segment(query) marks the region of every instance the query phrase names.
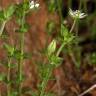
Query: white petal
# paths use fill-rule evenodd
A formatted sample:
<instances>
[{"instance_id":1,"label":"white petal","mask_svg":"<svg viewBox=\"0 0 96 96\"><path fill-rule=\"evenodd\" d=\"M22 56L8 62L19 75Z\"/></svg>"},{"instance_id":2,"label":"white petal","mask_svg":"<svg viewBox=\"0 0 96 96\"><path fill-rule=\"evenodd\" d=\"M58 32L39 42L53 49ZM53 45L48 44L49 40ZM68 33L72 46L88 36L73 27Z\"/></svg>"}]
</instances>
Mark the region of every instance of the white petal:
<instances>
[{"instance_id":1,"label":"white petal","mask_svg":"<svg viewBox=\"0 0 96 96\"><path fill-rule=\"evenodd\" d=\"M72 11L70 8L69 11L70 16L72 16L74 18L83 18L87 16L84 12L83 14L80 10Z\"/></svg>"},{"instance_id":2,"label":"white petal","mask_svg":"<svg viewBox=\"0 0 96 96\"><path fill-rule=\"evenodd\" d=\"M32 5L31 4L30 9L33 9L34 7L34 5Z\"/></svg>"},{"instance_id":3,"label":"white petal","mask_svg":"<svg viewBox=\"0 0 96 96\"><path fill-rule=\"evenodd\" d=\"M34 7L37 7L38 9L39 5L38 3L34 5L36 6Z\"/></svg>"},{"instance_id":4,"label":"white petal","mask_svg":"<svg viewBox=\"0 0 96 96\"><path fill-rule=\"evenodd\" d=\"M88 15L84 15L79 18L84 18Z\"/></svg>"},{"instance_id":5,"label":"white petal","mask_svg":"<svg viewBox=\"0 0 96 96\"><path fill-rule=\"evenodd\" d=\"M84 15L86 13L82 13L79 15Z\"/></svg>"},{"instance_id":6,"label":"white petal","mask_svg":"<svg viewBox=\"0 0 96 96\"><path fill-rule=\"evenodd\" d=\"M34 5L35 4L33 0L32 2L31 0L30 5Z\"/></svg>"},{"instance_id":7,"label":"white petal","mask_svg":"<svg viewBox=\"0 0 96 96\"><path fill-rule=\"evenodd\" d=\"M70 9L69 10L69 14L72 16L74 16L74 12Z\"/></svg>"}]
</instances>

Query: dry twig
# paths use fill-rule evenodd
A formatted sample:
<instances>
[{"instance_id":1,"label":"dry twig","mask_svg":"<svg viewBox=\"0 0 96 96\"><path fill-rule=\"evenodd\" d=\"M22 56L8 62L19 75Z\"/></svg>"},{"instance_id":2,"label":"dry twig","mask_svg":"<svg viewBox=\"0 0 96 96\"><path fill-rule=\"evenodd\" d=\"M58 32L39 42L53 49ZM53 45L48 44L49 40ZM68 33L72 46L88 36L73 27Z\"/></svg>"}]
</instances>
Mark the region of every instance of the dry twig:
<instances>
[{"instance_id":1,"label":"dry twig","mask_svg":"<svg viewBox=\"0 0 96 96\"><path fill-rule=\"evenodd\" d=\"M83 96L94 89L95 87L96 89L96 84L94 84L94 85L90 87L90 88L86 90L82 93L79 95L77 96Z\"/></svg>"}]
</instances>

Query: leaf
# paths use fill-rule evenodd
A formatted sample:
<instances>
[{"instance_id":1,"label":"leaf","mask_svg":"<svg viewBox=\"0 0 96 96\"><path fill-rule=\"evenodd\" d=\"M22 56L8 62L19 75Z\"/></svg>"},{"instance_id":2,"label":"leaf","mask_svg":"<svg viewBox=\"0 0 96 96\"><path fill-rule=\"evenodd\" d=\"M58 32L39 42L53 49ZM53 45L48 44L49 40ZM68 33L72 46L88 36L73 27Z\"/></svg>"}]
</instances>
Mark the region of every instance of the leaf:
<instances>
[{"instance_id":1,"label":"leaf","mask_svg":"<svg viewBox=\"0 0 96 96\"><path fill-rule=\"evenodd\" d=\"M10 67L11 68L17 68L17 64L13 63L15 64L11 64Z\"/></svg>"},{"instance_id":2,"label":"leaf","mask_svg":"<svg viewBox=\"0 0 96 96\"><path fill-rule=\"evenodd\" d=\"M96 52L95 52L89 55L89 57L90 61L92 65L96 65Z\"/></svg>"},{"instance_id":3,"label":"leaf","mask_svg":"<svg viewBox=\"0 0 96 96\"><path fill-rule=\"evenodd\" d=\"M54 55L53 55L49 57L50 64L56 66L54 67L58 67L61 63L63 59Z\"/></svg>"},{"instance_id":4,"label":"leaf","mask_svg":"<svg viewBox=\"0 0 96 96\"><path fill-rule=\"evenodd\" d=\"M1 73L0 76L0 81L3 81L5 79L6 75L3 73Z\"/></svg>"},{"instance_id":5,"label":"leaf","mask_svg":"<svg viewBox=\"0 0 96 96\"><path fill-rule=\"evenodd\" d=\"M65 42L65 44L70 44L71 43L72 44L74 40L74 39L77 37L73 35L75 34L69 32L67 28L62 24L61 25L61 37L63 42Z\"/></svg>"},{"instance_id":6,"label":"leaf","mask_svg":"<svg viewBox=\"0 0 96 96\"><path fill-rule=\"evenodd\" d=\"M49 0L47 1L48 9L49 12L54 12L56 9L56 1L54 0Z\"/></svg>"},{"instance_id":7,"label":"leaf","mask_svg":"<svg viewBox=\"0 0 96 96\"><path fill-rule=\"evenodd\" d=\"M6 43L4 43L3 47L6 49L9 54L7 55L12 56L14 53L14 49L15 51L14 47L13 47Z\"/></svg>"},{"instance_id":8,"label":"leaf","mask_svg":"<svg viewBox=\"0 0 96 96\"><path fill-rule=\"evenodd\" d=\"M14 14L16 8L15 5L12 5L10 6L6 9L4 11L4 16L7 20L8 19Z\"/></svg>"},{"instance_id":9,"label":"leaf","mask_svg":"<svg viewBox=\"0 0 96 96\"><path fill-rule=\"evenodd\" d=\"M68 33L68 29L62 24L61 25L61 36L63 36L64 38L65 33Z\"/></svg>"},{"instance_id":10,"label":"leaf","mask_svg":"<svg viewBox=\"0 0 96 96\"><path fill-rule=\"evenodd\" d=\"M27 1L23 3L23 9L24 11L28 11L29 9L29 1Z\"/></svg>"},{"instance_id":11,"label":"leaf","mask_svg":"<svg viewBox=\"0 0 96 96\"><path fill-rule=\"evenodd\" d=\"M32 58L32 54L28 53L24 53L23 56L24 59L31 59Z\"/></svg>"},{"instance_id":12,"label":"leaf","mask_svg":"<svg viewBox=\"0 0 96 96\"><path fill-rule=\"evenodd\" d=\"M0 21L4 21L5 20L4 16L4 12L2 11L0 11Z\"/></svg>"},{"instance_id":13,"label":"leaf","mask_svg":"<svg viewBox=\"0 0 96 96\"><path fill-rule=\"evenodd\" d=\"M17 96L18 94L19 93L15 91L11 91L10 96Z\"/></svg>"},{"instance_id":14,"label":"leaf","mask_svg":"<svg viewBox=\"0 0 96 96\"><path fill-rule=\"evenodd\" d=\"M24 24L19 30L16 31L20 33L24 33L28 32L29 28L29 25L28 24Z\"/></svg>"},{"instance_id":15,"label":"leaf","mask_svg":"<svg viewBox=\"0 0 96 96\"><path fill-rule=\"evenodd\" d=\"M13 58L18 59L22 58L21 57L21 53L20 50L17 50L15 49Z\"/></svg>"},{"instance_id":16,"label":"leaf","mask_svg":"<svg viewBox=\"0 0 96 96\"><path fill-rule=\"evenodd\" d=\"M22 94L25 94L30 92L32 90L28 87L23 87L22 90Z\"/></svg>"},{"instance_id":17,"label":"leaf","mask_svg":"<svg viewBox=\"0 0 96 96\"><path fill-rule=\"evenodd\" d=\"M16 5L16 12L15 13L16 17L20 18L21 19L24 13L23 10L23 9L22 5L23 7L22 3L18 5Z\"/></svg>"},{"instance_id":18,"label":"leaf","mask_svg":"<svg viewBox=\"0 0 96 96\"><path fill-rule=\"evenodd\" d=\"M48 32L48 35L51 35L53 32L55 28L55 23L53 21L49 21L47 24L46 28L46 32Z\"/></svg>"},{"instance_id":19,"label":"leaf","mask_svg":"<svg viewBox=\"0 0 96 96\"><path fill-rule=\"evenodd\" d=\"M17 74L15 81L11 81L16 84L17 84L17 85L21 83L26 79L24 74L22 74L21 79L20 81L19 74Z\"/></svg>"}]
</instances>

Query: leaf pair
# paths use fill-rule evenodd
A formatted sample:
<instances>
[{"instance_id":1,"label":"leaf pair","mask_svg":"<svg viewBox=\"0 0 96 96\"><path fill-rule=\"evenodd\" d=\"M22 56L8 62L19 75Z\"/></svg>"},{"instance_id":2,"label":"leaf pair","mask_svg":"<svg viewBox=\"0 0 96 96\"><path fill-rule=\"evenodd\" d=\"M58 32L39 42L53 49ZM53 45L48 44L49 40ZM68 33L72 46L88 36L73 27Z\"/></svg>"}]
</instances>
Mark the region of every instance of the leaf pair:
<instances>
[{"instance_id":1,"label":"leaf pair","mask_svg":"<svg viewBox=\"0 0 96 96\"><path fill-rule=\"evenodd\" d=\"M5 21L10 19L11 17L11 15L12 17L15 11L16 7L15 5L12 5L10 6L9 7L5 9L0 11L0 21Z\"/></svg>"},{"instance_id":2,"label":"leaf pair","mask_svg":"<svg viewBox=\"0 0 96 96\"><path fill-rule=\"evenodd\" d=\"M64 44L68 44L72 43L75 38L74 34L70 33L67 28L63 25L61 23L61 33L62 41L66 43Z\"/></svg>"}]
</instances>

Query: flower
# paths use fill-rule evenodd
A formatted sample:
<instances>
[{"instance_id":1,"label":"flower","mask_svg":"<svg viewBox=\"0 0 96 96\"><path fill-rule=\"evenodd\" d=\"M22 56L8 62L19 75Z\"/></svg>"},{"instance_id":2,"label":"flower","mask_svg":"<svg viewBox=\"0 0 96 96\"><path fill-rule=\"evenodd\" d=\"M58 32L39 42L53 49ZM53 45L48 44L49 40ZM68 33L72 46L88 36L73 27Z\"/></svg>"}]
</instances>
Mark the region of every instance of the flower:
<instances>
[{"instance_id":1,"label":"flower","mask_svg":"<svg viewBox=\"0 0 96 96\"><path fill-rule=\"evenodd\" d=\"M34 1L31 1L29 5L30 9L37 8L39 7L39 3L35 3Z\"/></svg>"},{"instance_id":2,"label":"flower","mask_svg":"<svg viewBox=\"0 0 96 96\"><path fill-rule=\"evenodd\" d=\"M70 9L69 10L69 14L71 17L81 19L87 16L87 14L83 13L79 10L74 11Z\"/></svg>"}]
</instances>

